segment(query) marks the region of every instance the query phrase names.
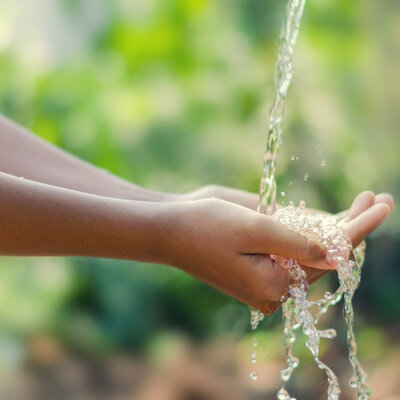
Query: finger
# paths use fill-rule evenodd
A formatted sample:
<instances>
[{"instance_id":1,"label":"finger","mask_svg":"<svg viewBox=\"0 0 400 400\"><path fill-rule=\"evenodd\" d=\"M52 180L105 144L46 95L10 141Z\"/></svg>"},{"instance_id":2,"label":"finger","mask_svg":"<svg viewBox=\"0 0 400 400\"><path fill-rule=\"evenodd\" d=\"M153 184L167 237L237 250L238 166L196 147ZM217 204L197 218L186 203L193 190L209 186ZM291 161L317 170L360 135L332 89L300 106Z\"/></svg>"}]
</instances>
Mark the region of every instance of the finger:
<instances>
[{"instance_id":1,"label":"finger","mask_svg":"<svg viewBox=\"0 0 400 400\"><path fill-rule=\"evenodd\" d=\"M394 204L394 200L392 195L388 193L381 193L375 196L375 204L383 203L388 205L390 208L392 212L393 210L395 205Z\"/></svg>"},{"instance_id":2,"label":"finger","mask_svg":"<svg viewBox=\"0 0 400 400\"><path fill-rule=\"evenodd\" d=\"M232 197L229 196L227 200L243 206L245 207L253 210L257 210L258 204L258 196L255 194L240 190L235 190L235 193L232 193Z\"/></svg>"},{"instance_id":3,"label":"finger","mask_svg":"<svg viewBox=\"0 0 400 400\"><path fill-rule=\"evenodd\" d=\"M264 305L270 302L279 302L280 298L287 292L289 284L289 276L286 268L275 263L269 255L265 254L244 254L239 257L239 262L235 262L230 265L229 274L226 270L221 274L220 272L207 278L201 277L202 280L223 292L259 310Z\"/></svg>"},{"instance_id":4,"label":"finger","mask_svg":"<svg viewBox=\"0 0 400 400\"><path fill-rule=\"evenodd\" d=\"M353 247L354 248L360 244L363 239L379 226L391 211L389 203L393 205L393 200L390 195L384 194L378 198L378 204L369 207L369 201L372 200L371 192L364 192L355 199L350 210L352 210L352 214L345 219L354 218L348 222L347 221L346 230L351 240ZM324 265L317 263L312 267L325 270L328 269L332 269L333 262L328 265ZM315 282L314 275L310 275L311 280ZM364 207L365 210L356 216ZM374 203L376 200L374 197Z\"/></svg>"},{"instance_id":5,"label":"finger","mask_svg":"<svg viewBox=\"0 0 400 400\"><path fill-rule=\"evenodd\" d=\"M257 293L253 292L259 300L264 301L266 300L276 302L288 291L289 281L289 275L287 269L273 260L271 256L263 254L259 254L250 257L250 261L252 265L252 270L257 276L257 282L263 284L256 286L260 289Z\"/></svg>"},{"instance_id":6,"label":"finger","mask_svg":"<svg viewBox=\"0 0 400 400\"><path fill-rule=\"evenodd\" d=\"M348 209L343 211L342 211L336 214L335 216L337 220L338 221L339 221L345 218L347 215L349 211Z\"/></svg>"},{"instance_id":7,"label":"finger","mask_svg":"<svg viewBox=\"0 0 400 400\"><path fill-rule=\"evenodd\" d=\"M351 240L353 247L357 246L374 230L378 227L391 212L390 206L384 203L379 203L374 205L357 217L349 222L346 226L346 230Z\"/></svg>"},{"instance_id":8,"label":"finger","mask_svg":"<svg viewBox=\"0 0 400 400\"><path fill-rule=\"evenodd\" d=\"M256 210L258 205L258 197L256 194L237 189L227 187L217 186L211 186L211 196L240 205L253 210Z\"/></svg>"},{"instance_id":9,"label":"finger","mask_svg":"<svg viewBox=\"0 0 400 400\"><path fill-rule=\"evenodd\" d=\"M369 191L365 191L356 196L356 197L352 204L352 205L347 213L346 218L347 222L355 218L370 207L375 204L375 196L373 192Z\"/></svg>"},{"instance_id":10,"label":"finger","mask_svg":"<svg viewBox=\"0 0 400 400\"><path fill-rule=\"evenodd\" d=\"M307 266L311 266L326 263L326 248L318 241L307 236L291 230L286 226L268 216L260 214L257 220L257 225L255 243L258 252L278 255L283 257L296 259L299 263Z\"/></svg>"},{"instance_id":11,"label":"finger","mask_svg":"<svg viewBox=\"0 0 400 400\"><path fill-rule=\"evenodd\" d=\"M394 200L391 194L387 193L381 193L377 195L376 194L374 204L384 203L388 205L391 209L393 212L394 206ZM336 214L336 219L340 220L346 217L350 210L346 210Z\"/></svg>"},{"instance_id":12,"label":"finger","mask_svg":"<svg viewBox=\"0 0 400 400\"><path fill-rule=\"evenodd\" d=\"M336 215L337 220L341 220L345 218L347 220L351 220L374 204L374 196L373 192L368 191L364 191L358 195L355 198L350 209L345 210L337 214Z\"/></svg>"}]
</instances>

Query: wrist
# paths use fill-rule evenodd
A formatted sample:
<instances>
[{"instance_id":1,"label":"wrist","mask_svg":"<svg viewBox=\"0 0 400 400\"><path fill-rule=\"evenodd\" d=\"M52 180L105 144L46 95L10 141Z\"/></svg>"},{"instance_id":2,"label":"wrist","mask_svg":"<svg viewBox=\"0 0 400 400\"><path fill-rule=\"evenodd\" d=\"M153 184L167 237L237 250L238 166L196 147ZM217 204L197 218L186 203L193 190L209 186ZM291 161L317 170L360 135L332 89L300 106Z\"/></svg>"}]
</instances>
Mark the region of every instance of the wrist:
<instances>
[{"instance_id":1,"label":"wrist","mask_svg":"<svg viewBox=\"0 0 400 400\"><path fill-rule=\"evenodd\" d=\"M170 193L166 193L144 188L134 184L127 181L121 180L119 185L114 196L117 198L135 201L154 202L158 202L162 203L173 202L178 199L179 195Z\"/></svg>"},{"instance_id":2,"label":"wrist","mask_svg":"<svg viewBox=\"0 0 400 400\"><path fill-rule=\"evenodd\" d=\"M187 260L185 260L187 253L192 254L191 246L192 240L191 241L193 229L191 229L194 209L195 202L191 201L180 202L176 199L171 202L165 203L154 203L154 211L153 216L155 220L155 229L157 240L156 249L155 253L158 258L157 262L165 265L169 265L181 268L186 264Z\"/></svg>"},{"instance_id":3,"label":"wrist","mask_svg":"<svg viewBox=\"0 0 400 400\"><path fill-rule=\"evenodd\" d=\"M127 220L124 219L118 223L118 229L122 234L122 238L126 232L127 252L127 258L133 260L173 266L179 266L180 252L181 247L184 242L181 228L182 222L181 221L186 219L184 210L188 207L174 202L142 201L126 201L122 200L121 202L130 209ZM121 238L116 242L121 244Z\"/></svg>"}]
</instances>

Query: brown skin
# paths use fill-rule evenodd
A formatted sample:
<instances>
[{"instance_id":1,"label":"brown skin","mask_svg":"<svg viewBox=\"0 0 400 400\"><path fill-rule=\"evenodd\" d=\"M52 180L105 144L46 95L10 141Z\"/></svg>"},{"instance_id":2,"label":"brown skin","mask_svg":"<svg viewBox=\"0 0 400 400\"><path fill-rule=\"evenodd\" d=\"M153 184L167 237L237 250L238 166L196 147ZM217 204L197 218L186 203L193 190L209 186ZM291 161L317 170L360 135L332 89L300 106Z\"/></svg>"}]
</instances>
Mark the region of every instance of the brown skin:
<instances>
[{"instance_id":1,"label":"brown skin","mask_svg":"<svg viewBox=\"0 0 400 400\"><path fill-rule=\"evenodd\" d=\"M318 279L335 267L327 263L325 249L313 240L303 235L292 232L269 217L225 201L213 199L183 203L178 212L176 234L171 237L171 247L174 251L172 259L168 260L169 264L174 265L228 294L268 314L276 310L280 304L279 299L288 291L288 279L287 272L275 264L269 255L274 254L297 259L304 267L311 283ZM370 192L365 192L356 198L351 209L355 211L351 219L346 222L346 229L355 247L390 214L390 206L385 203L375 203L375 196Z\"/></svg>"},{"instance_id":2,"label":"brown skin","mask_svg":"<svg viewBox=\"0 0 400 400\"><path fill-rule=\"evenodd\" d=\"M175 196L142 188L113 175L82 160L54 146L4 117L0 115L0 171L12 175L51 185L102 196L129 200L152 201L164 201L171 200Z\"/></svg>"},{"instance_id":3,"label":"brown skin","mask_svg":"<svg viewBox=\"0 0 400 400\"><path fill-rule=\"evenodd\" d=\"M310 282L314 281L334 267L327 262L324 248L314 240L293 232L270 217L255 212L256 196L242 191L216 186L209 186L184 195L164 194L143 189L94 167L54 147L7 120L0 117L0 170L7 173L0 173L0 224L2 231L0 238L0 254L32 256L38 255L103 257L145 261L171 265L179 268L224 292L268 314L280 306L279 298L288 291L287 273L273 263L269 254L295 258L305 266ZM358 196L347 214L346 229L355 246L383 221L394 206L390 195L384 194L376 196L369 191ZM23 175L26 179L16 178Z\"/></svg>"}]
</instances>

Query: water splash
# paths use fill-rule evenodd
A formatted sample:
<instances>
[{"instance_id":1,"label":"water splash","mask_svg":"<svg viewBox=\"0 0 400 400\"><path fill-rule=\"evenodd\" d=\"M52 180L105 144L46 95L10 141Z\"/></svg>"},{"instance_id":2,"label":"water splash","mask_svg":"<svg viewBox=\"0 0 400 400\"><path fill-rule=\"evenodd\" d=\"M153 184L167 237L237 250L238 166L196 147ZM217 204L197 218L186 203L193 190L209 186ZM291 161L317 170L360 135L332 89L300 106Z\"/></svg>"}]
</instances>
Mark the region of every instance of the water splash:
<instances>
[{"instance_id":1,"label":"water splash","mask_svg":"<svg viewBox=\"0 0 400 400\"><path fill-rule=\"evenodd\" d=\"M307 211L302 201L297 209L291 201L288 207L279 209L273 214L273 218L287 226L293 231L319 238L334 262L337 264L337 272L340 285L335 293L325 292L323 298L313 301L307 299L308 284L306 274L296 260L272 255L273 260L288 272L290 297L283 305L284 337L284 348L287 367L281 371L281 378L284 383L289 381L293 372L299 366L299 359L294 356L293 349L296 339L296 332L300 327L307 338L306 343L314 358L318 367L326 372L328 383L327 400L339 400L340 388L337 377L330 367L323 363L319 358L319 346L321 338L330 339L336 338L336 331L332 329L321 330L317 328L320 317L327 312L330 307L336 305L344 296L344 316L346 325L349 359L354 371L354 375L351 379L349 385L357 391L358 400L367 400L372 393L367 384L367 377L357 358L357 348L353 329L354 313L352 305L352 299L355 291L359 285L366 247L364 242L353 251L350 240L345 232L343 223L334 216L323 213ZM294 400L283 385L277 395L277 400ZM252 309L252 328L255 329L264 316ZM312 314L311 309L316 310Z\"/></svg>"},{"instance_id":2,"label":"water splash","mask_svg":"<svg viewBox=\"0 0 400 400\"><path fill-rule=\"evenodd\" d=\"M258 211L270 215L293 230L319 237L327 248L331 257L338 265L338 274L340 285L335 293L326 292L323 298L316 301L308 301L307 296L308 284L306 275L296 260L274 256L276 262L287 269L290 279L289 293L290 297L283 305L284 335L284 346L287 368L281 371L281 379L286 383L300 363L293 353L293 347L296 340L296 330L300 328L307 337L306 345L310 350L319 368L325 371L328 381L328 400L338 400L340 392L339 382L333 371L319 359L319 344L321 338L331 339L336 336L335 329L319 330L316 326L321 315L327 312L330 307L336 304L344 297L344 314L346 325L350 362L355 373L350 382L350 386L356 388L358 400L367 400L371 392L366 383L366 375L357 359L356 353L357 349L353 329L354 314L352 304L352 297L360 281L361 268L364 258L364 245L352 251L350 242L346 235L340 222L335 217L315 213L311 215L306 212L304 201L297 209L292 202L287 208L275 210L277 188L275 176L276 172L276 159L282 140L282 124L285 100L293 75L293 53L306 0L288 0L287 13L281 31L274 80L276 93L270 112L269 127L267 137L267 147L264 161L263 176L260 182L259 193ZM251 308L251 326L254 331L265 315ZM283 386L277 394L278 400L294 400ZM259 376L252 371L251 377L256 380ZM309 310L313 307L317 309L315 315ZM326 160L321 160L321 167L326 166ZM252 354L252 361L256 359L255 350ZM298 157L292 156L292 161L298 160ZM307 173L303 180L309 179Z\"/></svg>"},{"instance_id":3,"label":"water splash","mask_svg":"<svg viewBox=\"0 0 400 400\"><path fill-rule=\"evenodd\" d=\"M352 306L352 297L360 282L361 268L364 258L364 243L353 252L351 243L343 228L343 223L339 221L335 217L315 212L311 214L306 211L304 201L297 209L292 202L288 207L277 210L273 216L277 221L288 226L291 230L308 235L319 238L338 267L337 271L340 285L337 291L333 294L326 292L323 298L315 301L311 301L307 299L308 284L306 275L296 260L273 256L276 263L287 270L290 277L289 292L292 297L283 305L284 333L284 343L287 368L281 371L281 378L285 383L289 380L295 368L299 365L299 361L293 354L293 347L296 340L295 330L301 328L307 338L306 345L311 352L319 368L325 371L328 382L328 400L338 400L340 393L338 378L329 366L323 363L319 358L319 348L320 338L331 339L336 338L336 331L332 329L321 330L316 327L321 315L327 312L330 307L338 303L344 295L345 300L344 313L346 323L350 362L353 366L354 374L350 382L350 386L356 388L359 400L367 400L371 392L366 383L366 375L357 359L356 350L356 344L353 329L354 312ZM276 397L280 400L293 400L283 386ZM318 310L312 314L311 309Z\"/></svg>"}]
</instances>

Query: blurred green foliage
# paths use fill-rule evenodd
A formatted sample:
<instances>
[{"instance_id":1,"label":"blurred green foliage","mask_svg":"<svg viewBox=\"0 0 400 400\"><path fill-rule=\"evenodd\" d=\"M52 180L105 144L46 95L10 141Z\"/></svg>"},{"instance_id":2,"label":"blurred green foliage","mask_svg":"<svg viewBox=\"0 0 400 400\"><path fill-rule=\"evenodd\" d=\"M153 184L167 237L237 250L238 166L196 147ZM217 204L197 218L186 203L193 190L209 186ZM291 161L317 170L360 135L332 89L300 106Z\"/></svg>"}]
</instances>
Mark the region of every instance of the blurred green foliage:
<instances>
[{"instance_id":1,"label":"blurred green foliage","mask_svg":"<svg viewBox=\"0 0 400 400\"><path fill-rule=\"evenodd\" d=\"M180 193L212 182L256 192L261 174L269 106L273 95L273 74L279 29L285 10L285 2L276 0L111 0L42 0L39 7L29 0L4 0L0 6L0 111L53 143L90 162L143 186ZM295 78L288 97L283 145L278 161L278 190L287 194L278 201L305 199L309 205L334 212L345 208L359 190L390 191L399 199L400 99L400 56L399 4L395 1L364 2L357 0L320 1L308 0L295 56ZM199 339L226 333L240 335L248 330L248 313L245 307L182 273L168 268L107 260L59 259L4 259L0 260L0 329L4 338L24 338L38 331L51 331L73 348L96 354L108 353L121 348L145 349L155 335L166 330L182 330ZM397 213L371 240L362 285L356 300L360 326L370 324L394 327L399 323L399 218ZM362 338L362 346L377 334L366 330ZM265 322L272 327L281 320L278 313Z\"/></svg>"}]
</instances>

